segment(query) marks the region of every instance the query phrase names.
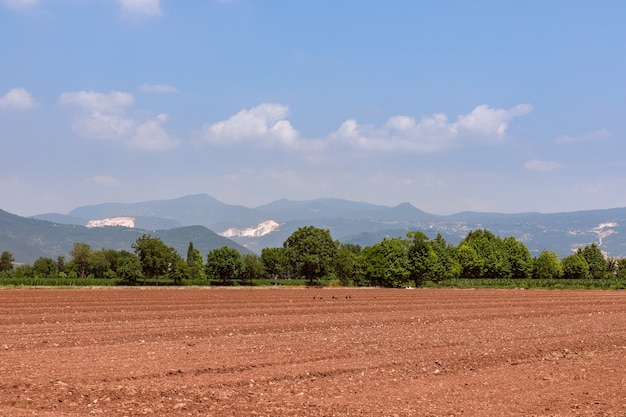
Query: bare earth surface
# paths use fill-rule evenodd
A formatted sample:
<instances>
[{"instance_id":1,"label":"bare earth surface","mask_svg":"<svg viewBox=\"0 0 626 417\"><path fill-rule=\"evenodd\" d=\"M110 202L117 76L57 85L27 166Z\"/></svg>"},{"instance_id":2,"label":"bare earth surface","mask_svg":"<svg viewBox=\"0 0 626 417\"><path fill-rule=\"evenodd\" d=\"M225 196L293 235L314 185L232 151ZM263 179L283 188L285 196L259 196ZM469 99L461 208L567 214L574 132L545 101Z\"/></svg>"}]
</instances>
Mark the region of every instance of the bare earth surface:
<instances>
[{"instance_id":1,"label":"bare earth surface","mask_svg":"<svg viewBox=\"0 0 626 417\"><path fill-rule=\"evenodd\" d=\"M36 415L45 416L157 416L626 416L626 291L452 290L306 289L8 289L0 290L0 417Z\"/></svg>"}]
</instances>

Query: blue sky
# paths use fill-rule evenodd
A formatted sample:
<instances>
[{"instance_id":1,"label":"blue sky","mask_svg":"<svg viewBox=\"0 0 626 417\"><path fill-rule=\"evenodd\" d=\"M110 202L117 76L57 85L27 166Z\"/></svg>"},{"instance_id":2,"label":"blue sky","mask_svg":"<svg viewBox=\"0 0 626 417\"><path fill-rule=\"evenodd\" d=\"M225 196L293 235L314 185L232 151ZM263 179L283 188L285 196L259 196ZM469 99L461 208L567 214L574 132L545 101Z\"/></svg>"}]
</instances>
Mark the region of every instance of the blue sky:
<instances>
[{"instance_id":1,"label":"blue sky","mask_svg":"<svg viewBox=\"0 0 626 417\"><path fill-rule=\"evenodd\" d=\"M207 193L227 203L253 207L282 198L296 200L333 197L390 205L407 202L436 215L469 210L497 212L555 212L626 206L626 1L450 1L290 0L0 0L0 196L0 208L21 215L68 211L77 206L105 202L132 202Z\"/></svg>"}]
</instances>

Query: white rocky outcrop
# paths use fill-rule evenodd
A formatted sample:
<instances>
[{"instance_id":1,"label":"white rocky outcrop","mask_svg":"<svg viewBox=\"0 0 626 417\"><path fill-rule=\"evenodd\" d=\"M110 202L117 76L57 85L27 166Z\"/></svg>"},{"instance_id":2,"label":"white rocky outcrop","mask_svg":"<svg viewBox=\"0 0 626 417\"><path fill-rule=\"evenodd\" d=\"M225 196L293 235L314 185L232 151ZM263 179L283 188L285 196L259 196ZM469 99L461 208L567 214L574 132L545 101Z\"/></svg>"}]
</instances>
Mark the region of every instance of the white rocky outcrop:
<instances>
[{"instance_id":1,"label":"white rocky outcrop","mask_svg":"<svg viewBox=\"0 0 626 417\"><path fill-rule=\"evenodd\" d=\"M246 229L230 228L223 232L219 233L219 235L229 238L232 237L258 237L266 235L278 229L280 224L272 220L268 220L259 224L255 227L245 228Z\"/></svg>"},{"instance_id":2,"label":"white rocky outcrop","mask_svg":"<svg viewBox=\"0 0 626 417\"><path fill-rule=\"evenodd\" d=\"M108 218L96 220L89 220L85 227L91 228L98 227L115 226L119 226L133 228L135 227L135 218L131 217L116 217L112 218Z\"/></svg>"}]
</instances>

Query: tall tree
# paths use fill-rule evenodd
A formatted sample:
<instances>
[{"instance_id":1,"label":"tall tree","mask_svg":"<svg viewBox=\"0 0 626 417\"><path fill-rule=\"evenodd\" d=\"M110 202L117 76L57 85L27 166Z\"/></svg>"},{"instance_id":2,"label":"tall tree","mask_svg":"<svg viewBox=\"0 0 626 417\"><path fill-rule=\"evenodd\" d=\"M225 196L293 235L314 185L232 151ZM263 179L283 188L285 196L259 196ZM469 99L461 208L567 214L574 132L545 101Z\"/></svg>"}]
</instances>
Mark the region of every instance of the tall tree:
<instances>
[{"instance_id":1,"label":"tall tree","mask_svg":"<svg viewBox=\"0 0 626 417\"><path fill-rule=\"evenodd\" d=\"M225 246L215 249L209 252L207 256L207 260L205 267L207 276L215 278L226 284L228 279L232 279L237 277L242 267L242 261L241 254L235 249Z\"/></svg>"},{"instance_id":2,"label":"tall tree","mask_svg":"<svg viewBox=\"0 0 626 417\"><path fill-rule=\"evenodd\" d=\"M524 245L519 243L513 238L507 238L507 242L487 230L479 229L471 232L460 243L458 252L459 260L463 267L463 274L468 277L475 278L512 278L514 274L518 277L529 277L531 257ZM510 262L515 258L515 263ZM512 270L514 265L517 270Z\"/></svg>"},{"instance_id":3,"label":"tall tree","mask_svg":"<svg viewBox=\"0 0 626 417\"><path fill-rule=\"evenodd\" d=\"M361 248L358 244L344 243L339 243L337 254L335 261L335 273L342 286L354 285L358 280L358 269L359 253L361 252Z\"/></svg>"},{"instance_id":4,"label":"tall tree","mask_svg":"<svg viewBox=\"0 0 626 417\"><path fill-rule=\"evenodd\" d=\"M193 279L203 279L206 277L204 269L203 257L199 250L195 249L192 242L190 242L188 248L186 261L188 265L189 269L189 276Z\"/></svg>"},{"instance_id":5,"label":"tall tree","mask_svg":"<svg viewBox=\"0 0 626 417\"><path fill-rule=\"evenodd\" d=\"M239 275L242 281L247 281L251 284L253 280L261 278L264 274L264 267L260 257L254 254L244 254L242 257L242 264L241 269Z\"/></svg>"},{"instance_id":6,"label":"tall tree","mask_svg":"<svg viewBox=\"0 0 626 417\"><path fill-rule=\"evenodd\" d=\"M551 279L562 278L563 274L563 267L557 256L556 252L545 250L543 250L533 263L533 268L532 277L535 279Z\"/></svg>"},{"instance_id":7,"label":"tall tree","mask_svg":"<svg viewBox=\"0 0 626 417\"><path fill-rule=\"evenodd\" d=\"M86 277L86 273L89 269L91 260L92 250L89 244L83 243L74 243L73 247L69 254L72 257L72 261L76 266L78 270L80 279Z\"/></svg>"},{"instance_id":8,"label":"tall tree","mask_svg":"<svg viewBox=\"0 0 626 417\"><path fill-rule=\"evenodd\" d=\"M50 278L56 275L57 271L57 264L50 258L44 257L40 257L34 262L33 267L33 273L38 276L46 278Z\"/></svg>"},{"instance_id":9,"label":"tall tree","mask_svg":"<svg viewBox=\"0 0 626 417\"><path fill-rule=\"evenodd\" d=\"M64 272L65 266L65 257L63 256L58 256L56 262L57 266L57 270L59 273Z\"/></svg>"},{"instance_id":10,"label":"tall tree","mask_svg":"<svg viewBox=\"0 0 626 417\"><path fill-rule=\"evenodd\" d=\"M442 279L451 279L458 278L461 271L461 267L455 256L455 247L448 244L441 234L439 234L429 242L434 256L432 257L433 261L427 278L435 282Z\"/></svg>"},{"instance_id":11,"label":"tall tree","mask_svg":"<svg viewBox=\"0 0 626 417\"><path fill-rule=\"evenodd\" d=\"M461 242L458 247L456 254L457 260L461 268L461 276L464 278L481 278L483 274L484 259L480 256L474 246L465 242Z\"/></svg>"},{"instance_id":12,"label":"tall tree","mask_svg":"<svg viewBox=\"0 0 626 417\"><path fill-rule=\"evenodd\" d=\"M626 280L626 258L621 258L617 260L617 268L616 277L619 279Z\"/></svg>"},{"instance_id":13,"label":"tall tree","mask_svg":"<svg viewBox=\"0 0 626 417\"><path fill-rule=\"evenodd\" d=\"M166 245L161 239L152 237L148 234L144 234L133 243L132 246L140 261L144 277L143 285L146 285L147 280L153 278L166 274L171 264L176 258L177 255L175 249Z\"/></svg>"},{"instance_id":14,"label":"tall tree","mask_svg":"<svg viewBox=\"0 0 626 417\"><path fill-rule=\"evenodd\" d=\"M406 247L406 243L403 239L397 238L388 239L384 238L383 240L362 250L360 256L361 257L360 264L365 279L369 281L370 285L388 287L399 287L407 285L411 278L410 265Z\"/></svg>"},{"instance_id":15,"label":"tall tree","mask_svg":"<svg viewBox=\"0 0 626 417\"><path fill-rule=\"evenodd\" d=\"M406 233L409 239L408 246L408 258L410 277L414 281L416 286L421 286L428 275L432 272L436 262L437 257L431 246L429 239L423 232L416 231Z\"/></svg>"},{"instance_id":16,"label":"tall tree","mask_svg":"<svg viewBox=\"0 0 626 417\"><path fill-rule=\"evenodd\" d=\"M12 253L8 251L3 251L0 256L0 272L13 270L13 265L15 261L15 260Z\"/></svg>"},{"instance_id":17,"label":"tall tree","mask_svg":"<svg viewBox=\"0 0 626 417\"><path fill-rule=\"evenodd\" d=\"M563 268L563 277L567 279L581 279L588 278L589 274L589 267L584 257L581 253L575 253L562 259L561 263Z\"/></svg>"},{"instance_id":18,"label":"tall tree","mask_svg":"<svg viewBox=\"0 0 626 417\"><path fill-rule=\"evenodd\" d=\"M532 277L533 260L527 247L524 243L517 240L513 237L507 237L502 240L502 245L504 252L509 264L510 278L517 279L527 279Z\"/></svg>"},{"instance_id":19,"label":"tall tree","mask_svg":"<svg viewBox=\"0 0 626 417\"><path fill-rule=\"evenodd\" d=\"M284 248L263 248L261 254L261 260L266 275L271 279L276 279L284 274L286 267L287 262Z\"/></svg>"},{"instance_id":20,"label":"tall tree","mask_svg":"<svg viewBox=\"0 0 626 417\"><path fill-rule=\"evenodd\" d=\"M98 251L93 251L90 256L90 270L93 275L97 278L103 278L106 272L110 270L112 266L109 257L107 257L107 249L102 249Z\"/></svg>"},{"instance_id":21,"label":"tall tree","mask_svg":"<svg viewBox=\"0 0 626 417\"><path fill-rule=\"evenodd\" d=\"M116 267L116 273L119 278L125 281L130 284L134 284L143 276L144 276L141 263L138 257L134 254L126 251L122 251L118 259Z\"/></svg>"},{"instance_id":22,"label":"tall tree","mask_svg":"<svg viewBox=\"0 0 626 417\"><path fill-rule=\"evenodd\" d=\"M320 229L313 226L309 226L300 228L287 238L283 245L287 259L292 265L296 273L306 279L311 285L332 271L337 251L337 246L330 234L329 230Z\"/></svg>"},{"instance_id":23,"label":"tall tree","mask_svg":"<svg viewBox=\"0 0 626 417\"><path fill-rule=\"evenodd\" d=\"M598 279L605 278L608 274L608 263L602 252L598 246L594 243L591 245L589 245L584 248L577 251L577 253L581 254L585 259L589 268L589 275L591 278Z\"/></svg>"},{"instance_id":24,"label":"tall tree","mask_svg":"<svg viewBox=\"0 0 626 417\"><path fill-rule=\"evenodd\" d=\"M175 285L180 285L184 279L190 275L190 266L186 260L179 256L175 256L171 261L170 266L168 270L168 274L169 278L173 281Z\"/></svg>"}]
</instances>

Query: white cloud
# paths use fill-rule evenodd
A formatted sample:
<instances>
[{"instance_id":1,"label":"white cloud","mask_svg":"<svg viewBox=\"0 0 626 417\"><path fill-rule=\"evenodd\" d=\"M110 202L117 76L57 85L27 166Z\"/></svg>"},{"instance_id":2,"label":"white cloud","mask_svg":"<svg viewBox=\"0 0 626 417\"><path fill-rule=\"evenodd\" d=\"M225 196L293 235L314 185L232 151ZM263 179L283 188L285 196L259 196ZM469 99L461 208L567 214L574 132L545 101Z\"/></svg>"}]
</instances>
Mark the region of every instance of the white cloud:
<instances>
[{"instance_id":1,"label":"white cloud","mask_svg":"<svg viewBox=\"0 0 626 417\"><path fill-rule=\"evenodd\" d=\"M134 99L133 94L117 91L106 94L93 91L64 92L59 99L59 104L72 106L78 108L80 114L74 118L72 125L74 131L81 136L98 139L116 139L130 134L135 126L135 122L125 116L125 111L133 105Z\"/></svg>"},{"instance_id":2,"label":"white cloud","mask_svg":"<svg viewBox=\"0 0 626 417\"><path fill-rule=\"evenodd\" d=\"M272 103L264 103L253 108L241 111L227 119L210 125L206 124L203 128L204 138L211 143L223 145L247 141L253 141L263 145L283 145L289 147L298 146L298 133L286 118L288 114L288 106Z\"/></svg>"},{"instance_id":3,"label":"white cloud","mask_svg":"<svg viewBox=\"0 0 626 417\"><path fill-rule=\"evenodd\" d=\"M524 163L524 168L531 171L542 172L549 172L557 170L563 168L563 164L557 162L551 161L545 161L537 159L533 159L528 161Z\"/></svg>"},{"instance_id":4,"label":"white cloud","mask_svg":"<svg viewBox=\"0 0 626 417\"><path fill-rule=\"evenodd\" d=\"M32 109L36 104L36 103L32 96L28 91L23 88L14 88L7 92L4 96L0 97L0 109L13 110L17 110L24 111Z\"/></svg>"},{"instance_id":5,"label":"white cloud","mask_svg":"<svg viewBox=\"0 0 626 417\"><path fill-rule=\"evenodd\" d=\"M497 143L503 140L510 121L533 110L531 105L521 104L510 109L495 109L485 105L478 106L471 112L465 115L461 115L452 123L444 113L424 117L418 121L413 117L402 115L392 117L381 127L369 125L360 125L353 119L347 120L324 140L304 140L287 119L289 111L287 106L274 103L264 103L253 108L243 110L225 120L210 124L205 124L203 128L203 138L211 144L228 145L246 142L269 146L277 145L300 150L318 149L332 144L353 147L364 150L379 151L433 152L465 146Z\"/></svg>"},{"instance_id":6,"label":"white cloud","mask_svg":"<svg viewBox=\"0 0 626 417\"><path fill-rule=\"evenodd\" d=\"M18 11L22 11L28 9L37 5L39 1L40 0L2 0L2 3L7 7L14 10Z\"/></svg>"},{"instance_id":7,"label":"white cloud","mask_svg":"<svg viewBox=\"0 0 626 417\"><path fill-rule=\"evenodd\" d=\"M132 106L134 102L134 96L130 93L116 91L106 94L93 91L80 91L64 93L59 97L59 103L69 105L74 105L94 112L113 113L121 113L127 108Z\"/></svg>"},{"instance_id":8,"label":"white cloud","mask_svg":"<svg viewBox=\"0 0 626 417\"><path fill-rule=\"evenodd\" d=\"M79 109L72 122L72 127L75 133L80 136L95 139L107 139L124 141L130 147L147 150L161 150L170 149L178 145L172 140L162 125L167 119L167 115L161 113L156 118L138 122L126 114L133 108L134 98L131 93L116 91L107 94L93 91L79 91L64 93L59 98L59 104L70 106Z\"/></svg>"},{"instance_id":9,"label":"white cloud","mask_svg":"<svg viewBox=\"0 0 626 417\"><path fill-rule=\"evenodd\" d=\"M595 142L605 140L610 138L611 136L610 132L606 129L601 129L599 130L585 133L581 135L576 136L572 136L566 135L560 136L555 139L555 143L560 144L582 143L587 142Z\"/></svg>"},{"instance_id":10,"label":"white cloud","mask_svg":"<svg viewBox=\"0 0 626 417\"><path fill-rule=\"evenodd\" d=\"M159 114L156 118L147 121L138 126L133 136L130 141L131 146L141 149L148 150L167 150L178 146L178 142L170 138L169 134L165 130L162 125L168 118L166 114Z\"/></svg>"},{"instance_id":11,"label":"white cloud","mask_svg":"<svg viewBox=\"0 0 626 417\"><path fill-rule=\"evenodd\" d=\"M112 176L108 175L96 175L98 176L93 176L86 179L83 183L89 185L99 186L109 188L113 188L119 186L119 181Z\"/></svg>"},{"instance_id":12,"label":"white cloud","mask_svg":"<svg viewBox=\"0 0 626 417\"><path fill-rule=\"evenodd\" d=\"M106 114L99 112L93 112L91 113L74 119L72 126L74 131L81 136L96 139L116 139L128 135L134 130L135 126L134 120L117 115L111 114Z\"/></svg>"},{"instance_id":13,"label":"white cloud","mask_svg":"<svg viewBox=\"0 0 626 417\"><path fill-rule=\"evenodd\" d=\"M473 111L467 115L462 115L458 116L458 126L459 132L465 131L473 135L492 136L500 136L504 134L508 126L508 122L514 118L528 113L532 110L532 106L525 104L521 104L509 109L493 109L486 105L479 105Z\"/></svg>"},{"instance_id":14,"label":"white cloud","mask_svg":"<svg viewBox=\"0 0 626 417\"><path fill-rule=\"evenodd\" d=\"M143 84L141 87L141 91L151 93L177 93L178 91L179 90L175 87L170 85L164 84Z\"/></svg>"},{"instance_id":15,"label":"white cloud","mask_svg":"<svg viewBox=\"0 0 626 417\"><path fill-rule=\"evenodd\" d=\"M432 116L426 116L417 122L413 117L405 116L395 116L390 118L382 128L369 125L360 125L354 120L348 120L342 124L338 130L331 135L331 139L343 144L351 145L363 149L370 150L428 152L433 152L466 145L471 143L482 144L498 142L503 139L509 123L512 119L532 111L532 106L525 104L521 104L510 109L494 109L484 105L480 105L467 115L458 115L456 122L450 122L445 114L436 114Z\"/></svg>"},{"instance_id":16,"label":"white cloud","mask_svg":"<svg viewBox=\"0 0 626 417\"><path fill-rule=\"evenodd\" d=\"M161 15L161 11L160 4L159 0L117 0L121 7L122 15L125 17L146 17L157 16Z\"/></svg>"}]
</instances>

